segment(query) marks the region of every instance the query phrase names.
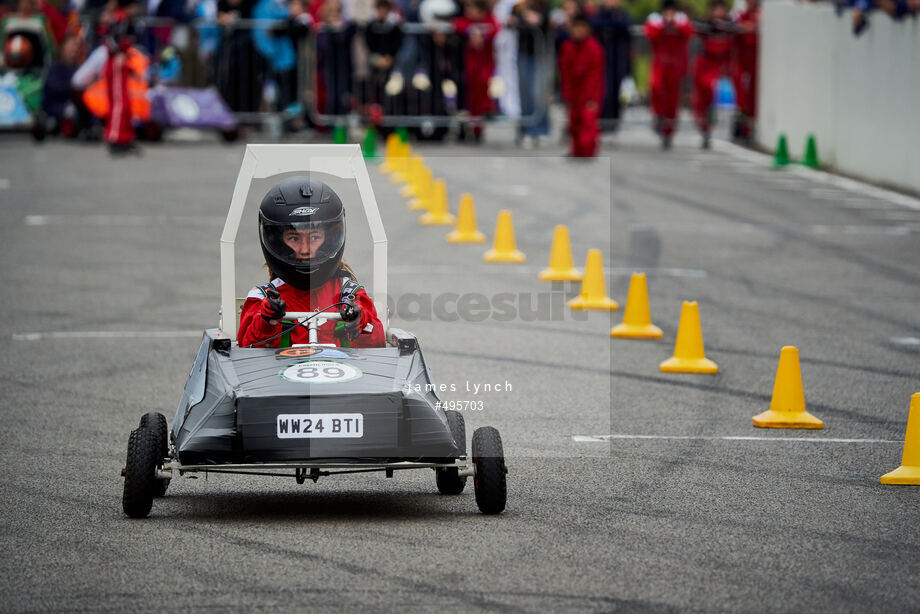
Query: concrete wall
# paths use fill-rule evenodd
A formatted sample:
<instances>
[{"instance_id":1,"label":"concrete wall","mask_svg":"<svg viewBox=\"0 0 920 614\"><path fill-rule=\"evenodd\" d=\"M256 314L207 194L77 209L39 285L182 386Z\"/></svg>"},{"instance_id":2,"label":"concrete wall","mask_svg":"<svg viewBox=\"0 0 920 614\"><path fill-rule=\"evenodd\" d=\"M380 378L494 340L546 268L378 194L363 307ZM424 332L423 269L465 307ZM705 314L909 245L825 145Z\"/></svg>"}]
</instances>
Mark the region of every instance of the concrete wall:
<instances>
[{"instance_id":1,"label":"concrete wall","mask_svg":"<svg viewBox=\"0 0 920 614\"><path fill-rule=\"evenodd\" d=\"M763 9L760 55L760 82L757 132L759 144L773 152L780 132L787 135L791 154L797 158L802 156L807 134L815 133L821 161L844 173L920 193L920 18L895 22L879 11L870 15L870 27L859 37L852 35L850 11L838 18L829 3L813 4L782 0L766 0Z\"/></svg>"}]
</instances>

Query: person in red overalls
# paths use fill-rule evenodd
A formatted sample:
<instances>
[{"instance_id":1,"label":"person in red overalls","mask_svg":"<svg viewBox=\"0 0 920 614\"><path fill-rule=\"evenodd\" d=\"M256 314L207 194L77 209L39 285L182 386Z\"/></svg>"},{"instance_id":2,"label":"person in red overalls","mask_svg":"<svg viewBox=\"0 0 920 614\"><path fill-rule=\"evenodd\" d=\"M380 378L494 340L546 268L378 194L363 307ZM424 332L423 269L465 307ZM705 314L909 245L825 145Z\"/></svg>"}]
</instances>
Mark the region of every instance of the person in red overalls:
<instances>
[{"instance_id":1,"label":"person in red overalls","mask_svg":"<svg viewBox=\"0 0 920 614\"><path fill-rule=\"evenodd\" d=\"M344 347L384 347L385 333L373 303L355 279L352 270L342 261L345 244L345 211L339 196L325 183L306 176L287 178L271 189L262 201L259 213L259 237L271 281L250 291L242 307L238 339L239 347L286 347L310 342L307 327L283 320L284 314L289 311L305 312L325 310L341 313L341 322L328 321L318 329L318 343L334 343Z\"/></svg>"},{"instance_id":2,"label":"person in red overalls","mask_svg":"<svg viewBox=\"0 0 920 614\"><path fill-rule=\"evenodd\" d=\"M701 40L701 49L696 59L694 72L693 107L696 124L702 135L702 148L709 148L712 128L715 122L713 105L715 89L720 78L729 74L734 35L738 28L728 19L728 12L725 0L711 0L707 20L696 24L696 30Z\"/></svg>"},{"instance_id":3,"label":"person in red overalls","mask_svg":"<svg viewBox=\"0 0 920 614\"><path fill-rule=\"evenodd\" d=\"M599 115L605 92L605 51L592 35L588 15L579 12L572 20L570 27L570 37L562 43L559 56L560 86L562 97L568 106L569 114L569 131L571 139L571 156L576 157L592 157L596 155L599 132Z\"/></svg>"},{"instance_id":4,"label":"person in red overalls","mask_svg":"<svg viewBox=\"0 0 920 614\"><path fill-rule=\"evenodd\" d=\"M694 28L686 14L677 10L676 0L664 0L660 13L653 13L647 19L644 26L644 33L651 46L652 54L652 65L650 85L651 110L654 117L656 131L661 136L662 148L669 149L676 129L682 81L687 71L688 44L694 33Z\"/></svg>"},{"instance_id":5,"label":"person in red overalls","mask_svg":"<svg viewBox=\"0 0 920 614\"><path fill-rule=\"evenodd\" d=\"M736 98L737 109L733 131L733 137L749 142L753 135L753 123L756 116L757 92L757 73L758 33L761 10L759 0L748 0L747 9L735 16L735 21L738 31L734 41L733 68L732 72Z\"/></svg>"},{"instance_id":6,"label":"person in red overalls","mask_svg":"<svg viewBox=\"0 0 920 614\"><path fill-rule=\"evenodd\" d=\"M466 84L467 110L472 119L471 123L476 143L481 142L483 131L482 116L491 114L494 106L490 92L495 66L493 41L501 26L490 10L488 0L467 0L464 15L453 20L453 25L457 33L466 39L464 58L464 68Z\"/></svg>"},{"instance_id":7,"label":"person in red overalls","mask_svg":"<svg viewBox=\"0 0 920 614\"><path fill-rule=\"evenodd\" d=\"M108 56L102 69L102 78L106 85L106 92L109 104L109 111L105 118L105 129L102 136L109 145L109 152L114 155L138 151L135 140L131 98L129 87L132 79L137 77L131 73L134 63L129 56L140 52L133 48L134 42L134 29L127 14L120 10L115 12L115 18L106 37L106 46L108 50Z\"/></svg>"}]
</instances>

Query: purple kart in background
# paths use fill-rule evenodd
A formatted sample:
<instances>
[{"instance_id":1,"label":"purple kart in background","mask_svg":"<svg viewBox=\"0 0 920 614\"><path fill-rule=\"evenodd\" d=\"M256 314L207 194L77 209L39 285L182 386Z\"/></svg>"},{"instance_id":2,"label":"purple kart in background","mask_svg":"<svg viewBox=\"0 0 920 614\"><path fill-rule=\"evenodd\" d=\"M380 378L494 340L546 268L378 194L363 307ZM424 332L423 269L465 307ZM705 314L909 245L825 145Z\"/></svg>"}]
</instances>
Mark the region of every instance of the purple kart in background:
<instances>
[{"instance_id":1,"label":"purple kart in background","mask_svg":"<svg viewBox=\"0 0 920 614\"><path fill-rule=\"evenodd\" d=\"M147 135L154 139L160 138L165 130L178 128L213 129L219 132L225 142L234 142L239 134L238 124L233 114L216 89L212 88L203 89L175 87L160 85L150 89L151 105L151 117L148 128L151 132Z\"/></svg>"}]
</instances>

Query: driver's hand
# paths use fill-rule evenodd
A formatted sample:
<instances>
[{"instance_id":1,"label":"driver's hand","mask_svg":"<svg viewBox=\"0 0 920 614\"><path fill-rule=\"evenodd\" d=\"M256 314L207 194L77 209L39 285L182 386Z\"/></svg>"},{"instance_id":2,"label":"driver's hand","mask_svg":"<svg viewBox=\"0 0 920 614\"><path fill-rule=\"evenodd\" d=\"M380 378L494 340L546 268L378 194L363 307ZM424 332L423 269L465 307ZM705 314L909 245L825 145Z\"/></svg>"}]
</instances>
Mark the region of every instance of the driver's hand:
<instances>
[{"instance_id":1,"label":"driver's hand","mask_svg":"<svg viewBox=\"0 0 920 614\"><path fill-rule=\"evenodd\" d=\"M272 325L277 325L286 312L286 303L280 298L280 294L274 286L269 285L263 288L266 296L262 301L261 310L261 317L267 322Z\"/></svg>"},{"instance_id":2,"label":"driver's hand","mask_svg":"<svg viewBox=\"0 0 920 614\"><path fill-rule=\"evenodd\" d=\"M359 328L361 311L359 307L350 303L346 303L340 307L340 313L342 318L344 333L349 339L354 340L361 334Z\"/></svg>"}]
</instances>

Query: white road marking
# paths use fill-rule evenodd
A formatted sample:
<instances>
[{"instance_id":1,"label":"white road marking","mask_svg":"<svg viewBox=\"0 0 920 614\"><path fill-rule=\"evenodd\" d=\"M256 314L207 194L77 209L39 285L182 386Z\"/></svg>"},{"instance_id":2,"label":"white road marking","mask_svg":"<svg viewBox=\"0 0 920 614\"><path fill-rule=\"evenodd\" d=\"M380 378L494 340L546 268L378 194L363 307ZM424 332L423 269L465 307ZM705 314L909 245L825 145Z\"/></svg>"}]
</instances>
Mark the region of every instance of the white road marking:
<instances>
[{"instance_id":1,"label":"white road marking","mask_svg":"<svg viewBox=\"0 0 920 614\"><path fill-rule=\"evenodd\" d=\"M533 275L543 270L546 266L498 265L471 267L459 265L397 265L388 267L388 273L398 275L411 275L420 273L439 274L476 273L474 274L491 273ZM630 275L635 272L643 272L649 275L686 278L706 278L708 275L707 271L700 269L678 268L648 268L604 267L604 273L608 275Z\"/></svg>"},{"instance_id":2,"label":"white road marking","mask_svg":"<svg viewBox=\"0 0 920 614\"><path fill-rule=\"evenodd\" d=\"M896 204L906 208L920 210L920 199L889 190L877 187L860 181L797 165L791 165L782 171L789 174L832 186L845 191L875 198ZM744 148L729 142L716 139L713 144L715 149L739 159L743 159L766 168L771 162L772 156Z\"/></svg>"},{"instance_id":3,"label":"white road marking","mask_svg":"<svg viewBox=\"0 0 920 614\"><path fill-rule=\"evenodd\" d=\"M202 225L207 226L223 224L224 219L218 216L188 216L178 215L174 216L104 215L74 215L49 214L45 215L28 215L24 217L24 225L33 227L55 225L130 226L167 225Z\"/></svg>"},{"instance_id":4,"label":"white road marking","mask_svg":"<svg viewBox=\"0 0 920 614\"><path fill-rule=\"evenodd\" d=\"M904 337L895 337L891 338L892 342L898 345L913 346L920 346L920 338L908 336Z\"/></svg>"},{"instance_id":5,"label":"white road marking","mask_svg":"<svg viewBox=\"0 0 920 614\"><path fill-rule=\"evenodd\" d=\"M654 435L616 434L609 435L585 436L576 435L571 438L576 442L607 442L611 440L658 440L721 441L770 441L793 442L824 443L841 443L902 444L904 441L880 439L819 438L813 437L779 437L757 436L688 436Z\"/></svg>"},{"instance_id":6,"label":"white road marking","mask_svg":"<svg viewBox=\"0 0 920 614\"><path fill-rule=\"evenodd\" d=\"M834 233L849 235L872 235L903 236L920 230L920 225L889 225L885 226L857 225L840 225L836 226L828 225L812 225L810 231L814 234L823 235Z\"/></svg>"},{"instance_id":7,"label":"white road marking","mask_svg":"<svg viewBox=\"0 0 920 614\"><path fill-rule=\"evenodd\" d=\"M14 341L31 341L77 339L110 339L143 338L179 338L202 337L203 331L199 330L176 330L174 331L55 331L15 333L11 336Z\"/></svg>"},{"instance_id":8,"label":"white road marking","mask_svg":"<svg viewBox=\"0 0 920 614\"><path fill-rule=\"evenodd\" d=\"M10 185L10 179L0 178L0 190L4 190L9 189Z\"/></svg>"}]
</instances>

